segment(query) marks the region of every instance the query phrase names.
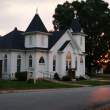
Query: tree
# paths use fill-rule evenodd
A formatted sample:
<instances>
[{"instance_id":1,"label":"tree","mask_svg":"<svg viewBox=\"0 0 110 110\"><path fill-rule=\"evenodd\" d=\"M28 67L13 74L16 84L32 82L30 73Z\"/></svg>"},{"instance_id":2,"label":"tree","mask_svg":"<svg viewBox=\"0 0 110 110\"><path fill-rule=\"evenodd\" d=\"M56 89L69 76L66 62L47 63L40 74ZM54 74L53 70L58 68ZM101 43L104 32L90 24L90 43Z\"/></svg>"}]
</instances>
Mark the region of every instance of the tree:
<instances>
[{"instance_id":1,"label":"tree","mask_svg":"<svg viewBox=\"0 0 110 110\"><path fill-rule=\"evenodd\" d=\"M69 28L74 17L74 10L77 10L81 25L84 31L88 36L86 38L86 49L87 57L86 61L87 63L87 67L89 64L89 68L92 62L94 64L96 61L100 56L103 52L107 51L110 43L110 24L110 9L107 7L109 6L107 2L105 2L102 0L87 0L85 1L80 1L82 2L76 1L71 2L73 3L66 2L62 5L58 5L56 9L55 10L55 14L53 15L54 21L53 20L54 29L57 30L63 30Z\"/></svg>"}]
</instances>

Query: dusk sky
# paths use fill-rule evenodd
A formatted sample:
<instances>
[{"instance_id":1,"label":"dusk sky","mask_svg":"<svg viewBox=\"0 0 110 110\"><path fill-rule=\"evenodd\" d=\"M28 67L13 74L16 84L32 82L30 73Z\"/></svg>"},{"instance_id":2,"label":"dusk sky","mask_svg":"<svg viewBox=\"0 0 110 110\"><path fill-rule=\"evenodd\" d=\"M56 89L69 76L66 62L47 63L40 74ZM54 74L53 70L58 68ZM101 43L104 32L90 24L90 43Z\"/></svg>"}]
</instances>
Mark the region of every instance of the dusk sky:
<instances>
[{"instance_id":1,"label":"dusk sky","mask_svg":"<svg viewBox=\"0 0 110 110\"><path fill-rule=\"evenodd\" d=\"M52 30L53 29L52 20L53 20L52 16L54 13L55 7L56 9L57 4L62 4L67 0L0 0L0 35L3 35L13 30L14 28L15 27L19 27L17 28L23 31L25 31L30 22L34 16L36 12L37 7L38 8L38 12L43 21L46 26L48 30ZM106 1L110 3L110 0L104 0ZM67 1L71 2L74 0L69 0Z\"/></svg>"}]
</instances>

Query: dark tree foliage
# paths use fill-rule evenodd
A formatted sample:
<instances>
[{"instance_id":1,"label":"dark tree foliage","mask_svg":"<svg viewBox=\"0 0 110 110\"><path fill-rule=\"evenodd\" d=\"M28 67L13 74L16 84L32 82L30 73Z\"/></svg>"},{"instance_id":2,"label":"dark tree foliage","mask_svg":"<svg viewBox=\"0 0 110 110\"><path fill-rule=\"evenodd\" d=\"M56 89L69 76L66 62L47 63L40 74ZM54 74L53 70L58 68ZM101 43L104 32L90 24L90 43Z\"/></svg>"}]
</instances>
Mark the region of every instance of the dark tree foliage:
<instances>
[{"instance_id":1,"label":"dark tree foliage","mask_svg":"<svg viewBox=\"0 0 110 110\"><path fill-rule=\"evenodd\" d=\"M86 38L86 54L87 52L86 66L89 66L90 69L91 64L95 62L100 56L102 53L108 50L110 42L110 11L108 3L103 1L104 0L87 0L85 1L80 1L82 2L76 1L71 2L73 3L66 2L62 5L57 5L57 8L55 10L55 14L53 15L54 21L53 20L54 29L57 30L63 30L68 28L69 27L70 27L72 20L74 17L74 10L77 10L81 25L84 31L84 33L88 35Z\"/></svg>"}]
</instances>

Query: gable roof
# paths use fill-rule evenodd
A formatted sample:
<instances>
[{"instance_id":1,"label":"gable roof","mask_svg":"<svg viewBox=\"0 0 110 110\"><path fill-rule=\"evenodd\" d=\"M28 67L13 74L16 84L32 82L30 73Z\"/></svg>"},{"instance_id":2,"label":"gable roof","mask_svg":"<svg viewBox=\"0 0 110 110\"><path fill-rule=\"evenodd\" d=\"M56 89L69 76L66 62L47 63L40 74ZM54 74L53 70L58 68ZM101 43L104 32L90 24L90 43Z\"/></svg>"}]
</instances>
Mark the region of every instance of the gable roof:
<instances>
[{"instance_id":1,"label":"gable roof","mask_svg":"<svg viewBox=\"0 0 110 110\"><path fill-rule=\"evenodd\" d=\"M0 38L0 49L25 49L24 44L24 38L23 31L16 30L18 29L16 27L13 31L4 36Z\"/></svg>"},{"instance_id":2,"label":"gable roof","mask_svg":"<svg viewBox=\"0 0 110 110\"><path fill-rule=\"evenodd\" d=\"M37 32L35 31L42 32L47 32L47 30L41 19L38 14L35 14L35 15L30 24L26 30L26 32Z\"/></svg>"},{"instance_id":3,"label":"gable roof","mask_svg":"<svg viewBox=\"0 0 110 110\"><path fill-rule=\"evenodd\" d=\"M70 40L69 40L65 41L65 42L60 48L58 51L63 51L70 42Z\"/></svg>"},{"instance_id":4,"label":"gable roof","mask_svg":"<svg viewBox=\"0 0 110 110\"><path fill-rule=\"evenodd\" d=\"M55 31L50 34L52 35L49 35L48 42L49 49L51 49L55 44L62 36L66 31L65 30L63 31Z\"/></svg>"}]
</instances>

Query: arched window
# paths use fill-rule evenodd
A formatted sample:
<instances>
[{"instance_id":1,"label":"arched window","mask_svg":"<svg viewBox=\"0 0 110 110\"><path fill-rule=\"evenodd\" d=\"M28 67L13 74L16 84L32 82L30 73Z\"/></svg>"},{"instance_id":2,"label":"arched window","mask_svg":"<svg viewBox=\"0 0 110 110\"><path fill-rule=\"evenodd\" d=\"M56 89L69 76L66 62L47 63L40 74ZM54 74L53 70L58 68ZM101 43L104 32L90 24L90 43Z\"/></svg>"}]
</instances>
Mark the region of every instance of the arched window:
<instances>
[{"instance_id":1,"label":"arched window","mask_svg":"<svg viewBox=\"0 0 110 110\"><path fill-rule=\"evenodd\" d=\"M40 64L44 64L45 62L43 55L41 58L40 56L39 62Z\"/></svg>"},{"instance_id":2,"label":"arched window","mask_svg":"<svg viewBox=\"0 0 110 110\"><path fill-rule=\"evenodd\" d=\"M4 58L4 72L7 72L7 55L5 55Z\"/></svg>"},{"instance_id":3,"label":"arched window","mask_svg":"<svg viewBox=\"0 0 110 110\"><path fill-rule=\"evenodd\" d=\"M70 67L71 69L71 64L72 60L71 56L71 52L68 52L66 56L66 72Z\"/></svg>"},{"instance_id":4,"label":"arched window","mask_svg":"<svg viewBox=\"0 0 110 110\"><path fill-rule=\"evenodd\" d=\"M21 68L21 56L19 54L17 57L17 72L20 72Z\"/></svg>"},{"instance_id":5,"label":"arched window","mask_svg":"<svg viewBox=\"0 0 110 110\"><path fill-rule=\"evenodd\" d=\"M80 59L80 63L83 63L83 56L81 56Z\"/></svg>"},{"instance_id":6,"label":"arched window","mask_svg":"<svg viewBox=\"0 0 110 110\"><path fill-rule=\"evenodd\" d=\"M29 67L32 67L32 56L30 54L29 59Z\"/></svg>"},{"instance_id":7,"label":"arched window","mask_svg":"<svg viewBox=\"0 0 110 110\"><path fill-rule=\"evenodd\" d=\"M81 35L80 40L80 45L82 45L83 41L83 37Z\"/></svg>"},{"instance_id":8,"label":"arched window","mask_svg":"<svg viewBox=\"0 0 110 110\"><path fill-rule=\"evenodd\" d=\"M54 54L53 59L53 71L56 71L56 56Z\"/></svg>"},{"instance_id":9,"label":"arched window","mask_svg":"<svg viewBox=\"0 0 110 110\"><path fill-rule=\"evenodd\" d=\"M75 68L77 71L77 57L76 55L75 64Z\"/></svg>"}]
</instances>

